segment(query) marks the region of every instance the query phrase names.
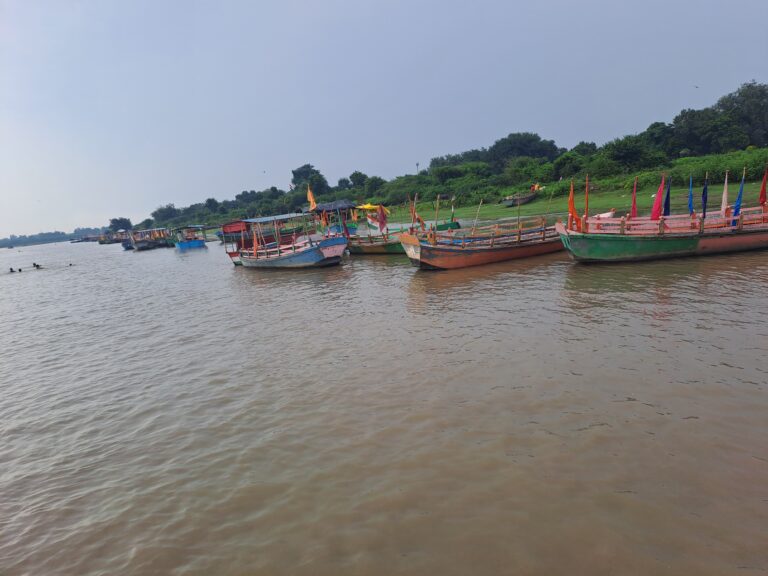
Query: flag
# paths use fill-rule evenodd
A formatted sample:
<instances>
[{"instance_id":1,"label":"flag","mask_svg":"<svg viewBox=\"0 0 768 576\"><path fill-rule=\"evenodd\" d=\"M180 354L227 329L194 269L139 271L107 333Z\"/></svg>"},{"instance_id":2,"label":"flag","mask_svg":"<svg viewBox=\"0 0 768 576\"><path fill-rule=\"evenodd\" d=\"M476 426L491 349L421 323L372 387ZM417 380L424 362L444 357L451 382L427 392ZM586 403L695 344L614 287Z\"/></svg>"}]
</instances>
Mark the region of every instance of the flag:
<instances>
[{"instance_id":1,"label":"flag","mask_svg":"<svg viewBox=\"0 0 768 576\"><path fill-rule=\"evenodd\" d=\"M664 202L663 215L665 216L669 216L671 211L670 202L671 204L671 175L667 182Z\"/></svg>"},{"instance_id":2,"label":"flag","mask_svg":"<svg viewBox=\"0 0 768 576\"><path fill-rule=\"evenodd\" d=\"M706 218L707 207L708 191L708 177L705 177L702 193L702 218Z\"/></svg>"},{"instance_id":3,"label":"flag","mask_svg":"<svg viewBox=\"0 0 768 576\"><path fill-rule=\"evenodd\" d=\"M585 208L584 213L587 217L588 216L589 210L588 211L589 190L589 178L587 173L586 177L585 194Z\"/></svg>"},{"instance_id":4,"label":"flag","mask_svg":"<svg viewBox=\"0 0 768 576\"><path fill-rule=\"evenodd\" d=\"M316 204L315 198L311 190L309 183L307 185L307 199L309 203L309 210L311 211L315 209L317 205Z\"/></svg>"},{"instance_id":5,"label":"flag","mask_svg":"<svg viewBox=\"0 0 768 576\"><path fill-rule=\"evenodd\" d=\"M636 198L638 178L635 177L632 194L632 201L630 214L630 218L637 218L637 207Z\"/></svg>"},{"instance_id":6,"label":"flag","mask_svg":"<svg viewBox=\"0 0 768 576\"><path fill-rule=\"evenodd\" d=\"M737 220L734 218L739 216L741 209L744 188L745 178L745 169L741 181L739 190L735 204L733 213L734 219L732 223L733 226L737 225Z\"/></svg>"},{"instance_id":7,"label":"flag","mask_svg":"<svg viewBox=\"0 0 768 576\"><path fill-rule=\"evenodd\" d=\"M761 205L765 205L767 201L766 192L766 185L768 178L768 168L766 168L764 174L760 191L759 196L759 202Z\"/></svg>"},{"instance_id":8,"label":"flag","mask_svg":"<svg viewBox=\"0 0 768 576\"><path fill-rule=\"evenodd\" d=\"M725 214L726 209L728 205L728 171L726 171L723 191L721 205L721 214Z\"/></svg>"},{"instance_id":9,"label":"flag","mask_svg":"<svg viewBox=\"0 0 768 576\"><path fill-rule=\"evenodd\" d=\"M662 210L662 197L665 187L665 176L663 173L661 182L656 195L652 209L651 220L659 220Z\"/></svg>"},{"instance_id":10,"label":"flag","mask_svg":"<svg viewBox=\"0 0 768 576\"><path fill-rule=\"evenodd\" d=\"M380 231L383 232L387 225L387 216L383 206L379 205L377 209L377 213L378 225Z\"/></svg>"},{"instance_id":11,"label":"flag","mask_svg":"<svg viewBox=\"0 0 768 576\"><path fill-rule=\"evenodd\" d=\"M577 231L581 232L581 219L578 214L575 207L574 188L574 184L572 179L571 183L568 203L568 207L569 215Z\"/></svg>"},{"instance_id":12,"label":"flag","mask_svg":"<svg viewBox=\"0 0 768 576\"><path fill-rule=\"evenodd\" d=\"M694 214L694 210L693 187L693 182L692 175L690 175L689 180L689 185L688 204L689 214L692 215Z\"/></svg>"}]
</instances>

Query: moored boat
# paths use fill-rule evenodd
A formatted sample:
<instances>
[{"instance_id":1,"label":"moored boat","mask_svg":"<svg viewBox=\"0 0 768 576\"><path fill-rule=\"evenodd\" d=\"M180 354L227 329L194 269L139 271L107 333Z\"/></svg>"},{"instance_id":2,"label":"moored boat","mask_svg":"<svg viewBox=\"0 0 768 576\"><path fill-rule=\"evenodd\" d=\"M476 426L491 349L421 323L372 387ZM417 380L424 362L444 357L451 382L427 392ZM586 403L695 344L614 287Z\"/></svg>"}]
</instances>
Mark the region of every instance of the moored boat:
<instances>
[{"instance_id":1,"label":"moored boat","mask_svg":"<svg viewBox=\"0 0 768 576\"><path fill-rule=\"evenodd\" d=\"M426 234L410 232L401 234L400 240L407 255L414 265L428 270L455 269L535 256L563 250L562 242L552 226L546 226L545 218L534 218L512 224L499 224L479 228L467 229L462 233L440 233L432 229Z\"/></svg>"},{"instance_id":2,"label":"moored boat","mask_svg":"<svg viewBox=\"0 0 768 576\"><path fill-rule=\"evenodd\" d=\"M240 257L242 265L247 268L277 269L282 268L300 268L323 267L339 264L347 246L347 239L343 236L324 237L319 235L309 235L297 239L290 244L278 245L274 243L254 250L248 250L242 251Z\"/></svg>"},{"instance_id":3,"label":"moored boat","mask_svg":"<svg viewBox=\"0 0 768 576\"><path fill-rule=\"evenodd\" d=\"M176 237L175 244L178 249L183 250L199 248L206 248L205 226L199 225L192 225L186 227L175 229L174 232Z\"/></svg>"},{"instance_id":4,"label":"moored boat","mask_svg":"<svg viewBox=\"0 0 768 576\"><path fill-rule=\"evenodd\" d=\"M157 248L173 246L173 242L170 236L170 231L166 228L153 228L155 229L137 230L130 231L131 244L134 250L139 251L143 251Z\"/></svg>"},{"instance_id":5,"label":"moored boat","mask_svg":"<svg viewBox=\"0 0 768 576\"><path fill-rule=\"evenodd\" d=\"M521 205L526 204L534 200L537 195L537 191L533 191L525 193L520 193L507 196L502 200L502 204L507 207L516 207Z\"/></svg>"},{"instance_id":6,"label":"moored boat","mask_svg":"<svg viewBox=\"0 0 768 576\"><path fill-rule=\"evenodd\" d=\"M763 179L758 206L742 209L745 175L743 175L736 203L731 207L727 201L727 173L720 211L710 214L706 212L708 177L703 184L701 214L695 214L693 207L693 183L691 177L689 188L689 214L669 214L669 195L670 185L667 180L666 195L662 195L665 179L659 187L651 217L637 217L634 190L632 214L619 218L578 217L572 209L567 223L557 223L557 230L565 247L574 260L585 262L625 262L768 249L768 206L766 202L766 181L768 174L766 169ZM664 209L662 214L662 197L664 197Z\"/></svg>"},{"instance_id":7,"label":"moored boat","mask_svg":"<svg viewBox=\"0 0 768 576\"><path fill-rule=\"evenodd\" d=\"M400 241L400 232L395 233L387 233L380 235L358 236L350 236L348 246L350 254L378 255L391 254L404 254L405 251Z\"/></svg>"},{"instance_id":8,"label":"moored boat","mask_svg":"<svg viewBox=\"0 0 768 576\"><path fill-rule=\"evenodd\" d=\"M239 262L246 268L305 268L330 266L340 263L347 247L347 237L343 235L335 235L328 233L324 235L314 233L313 224L310 220L312 216L308 214L292 214L255 219L247 221L253 240L253 247L239 251ZM303 232L284 236L280 235L280 226L288 222L301 225ZM272 241L266 241L265 232L271 228L273 232Z\"/></svg>"}]
</instances>

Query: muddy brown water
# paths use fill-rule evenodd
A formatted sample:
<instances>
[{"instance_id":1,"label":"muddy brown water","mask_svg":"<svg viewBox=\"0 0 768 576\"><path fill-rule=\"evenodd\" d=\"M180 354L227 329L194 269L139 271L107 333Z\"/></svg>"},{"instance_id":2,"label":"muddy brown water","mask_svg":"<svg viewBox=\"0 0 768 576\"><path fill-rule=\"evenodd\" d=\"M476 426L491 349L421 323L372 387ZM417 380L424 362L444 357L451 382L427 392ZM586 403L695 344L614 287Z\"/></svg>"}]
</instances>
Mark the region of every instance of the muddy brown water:
<instances>
[{"instance_id":1,"label":"muddy brown water","mask_svg":"<svg viewBox=\"0 0 768 576\"><path fill-rule=\"evenodd\" d=\"M233 267L217 243L204 251L124 253L118 245L60 244L0 251L0 270L22 266L23 274L0 273L0 575L222 574L247 575L684 574L760 574L768 572L768 252L616 266L573 265L563 254L444 273L418 272L403 258L359 258L333 269L267 273Z\"/></svg>"}]
</instances>

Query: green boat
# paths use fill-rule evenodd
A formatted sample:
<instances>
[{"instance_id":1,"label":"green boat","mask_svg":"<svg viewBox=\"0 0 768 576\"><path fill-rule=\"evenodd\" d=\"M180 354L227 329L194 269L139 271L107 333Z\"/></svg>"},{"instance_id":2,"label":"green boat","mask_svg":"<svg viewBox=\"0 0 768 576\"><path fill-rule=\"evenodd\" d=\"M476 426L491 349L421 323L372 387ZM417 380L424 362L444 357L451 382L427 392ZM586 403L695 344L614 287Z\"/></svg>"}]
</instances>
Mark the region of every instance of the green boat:
<instances>
[{"instance_id":1,"label":"green boat","mask_svg":"<svg viewBox=\"0 0 768 576\"><path fill-rule=\"evenodd\" d=\"M768 214L761 208L744 210L737 218L720 215L706 218L682 216L656 220L639 219L634 222L625 218L596 221L590 220L586 232L568 229L561 221L555 226L561 240L573 259L582 262L619 262L649 260L677 257L718 254L763 249L768 248Z\"/></svg>"}]
</instances>

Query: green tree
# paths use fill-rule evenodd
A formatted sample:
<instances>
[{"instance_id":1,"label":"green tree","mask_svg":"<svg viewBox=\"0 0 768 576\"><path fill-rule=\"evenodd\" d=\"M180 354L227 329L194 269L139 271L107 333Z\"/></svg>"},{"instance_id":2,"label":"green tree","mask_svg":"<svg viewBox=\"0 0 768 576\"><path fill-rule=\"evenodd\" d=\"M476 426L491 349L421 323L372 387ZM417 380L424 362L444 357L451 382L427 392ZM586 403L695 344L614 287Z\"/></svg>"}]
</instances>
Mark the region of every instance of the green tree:
<instances>
[{"instance_id":1,"label":"green tree","mask_svg":"<svg viewBox=\"0 0 768 576\"><path fill-rule=\"evenodd\" d=\"M177 209L173 203L169 203L156 209L156 210L151 213L151 217L158 222L166 222L178 216L180 213L179 209Z\"/></svg>"},{"instance_id":2,"label":"green tree","mask_svg":"<svg viewBox=\"0 0 768 576\"><path fill-rule=\"evenodd\" d=\"M343 177L339 179L337 184L336 189L342 191L350 189L352 186L350 179Z\"/></svg>"},{"instance_id":3,"label":"green tree","mask_svg":"<svg viewBox=\"0 0 768 576\"><path fill-rule=\"evenodd\" d=\"M214 212L218 211L219 206L219 202L215 199L213 198L210 198L206 199L205 204L206 209L210 211L210 212Z\"/></svg>"},{"instance_id":4,"label":"green tree","mask_svg":"<svg viewBox=\"0 0 768 576\"><path fill-rule=\"evenodd\" d=\"M328 183L324 176L310 164L305 164L292 171L292 183L296 189L305 189L308 183L311 187L316 197L327 194L330 190Z\"/></svg>"},{"instance_id":5,"label":"green tree","mask_svg":"<svg viewBox=\"0 0 768 576\"><path fill-rule=\"evenodd\" d=\"M368 176L363 173L359 171L355 171L350 175L349 179L351 182L353 187L358 188L364 188Z\"/></svg>"},{"instance_id":6,"label":"green tree","mask_svg":"<svg viewBox=\"0 0 768 576\"><path fill-rule=\"evenodd\" d=\"M377 193L386 182L383 178L376 176L372 176L367 178L365 182L365 191L366 195L371 196Z\"/></svg>"},{"instance_id":7,"label":"green tree","mask_svg":"<svg viewBox=\"0 0 768 576\"><path fill-rule=\"evenodd\" d=\"M124 230L130 230L133 226L129 218L121 217L116 218L110 218L108 229L113 232L123 229Z\"/></svg>"}]
</instances>

